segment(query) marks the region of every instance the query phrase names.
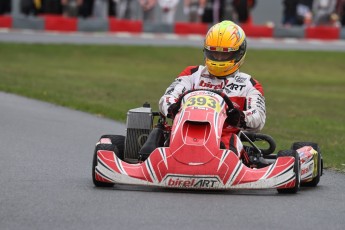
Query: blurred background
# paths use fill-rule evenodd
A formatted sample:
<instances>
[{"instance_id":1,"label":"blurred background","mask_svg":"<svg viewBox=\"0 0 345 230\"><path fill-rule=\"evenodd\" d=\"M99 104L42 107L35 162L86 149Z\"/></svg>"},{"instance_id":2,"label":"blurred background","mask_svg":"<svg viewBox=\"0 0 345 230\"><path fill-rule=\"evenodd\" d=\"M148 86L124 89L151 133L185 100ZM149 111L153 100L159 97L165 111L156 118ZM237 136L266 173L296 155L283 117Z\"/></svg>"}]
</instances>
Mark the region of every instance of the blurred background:
<instances>
[{"instance_id":1,"label":"blurred background","mask_svg":"<svg viewBox=\"0 0 345 230\"><path fill-rule=\"evenodd\" d=\"M318 26L343 27L344 23L345 0L0 0L0 18L6 16L10 16L15 19L18 18L32 20L36 17L60 16L66 18L90 19L99 20L107 20L111 18L127 20L139 20L146 24L157 25L172 25L177 22L203 23L212 24L224 20L232 20L238 23L265 25L271 27ZM162 32L169 32L162 29ZM16 24L21 23L16 20Z\"/></svg>"}]
</instances>

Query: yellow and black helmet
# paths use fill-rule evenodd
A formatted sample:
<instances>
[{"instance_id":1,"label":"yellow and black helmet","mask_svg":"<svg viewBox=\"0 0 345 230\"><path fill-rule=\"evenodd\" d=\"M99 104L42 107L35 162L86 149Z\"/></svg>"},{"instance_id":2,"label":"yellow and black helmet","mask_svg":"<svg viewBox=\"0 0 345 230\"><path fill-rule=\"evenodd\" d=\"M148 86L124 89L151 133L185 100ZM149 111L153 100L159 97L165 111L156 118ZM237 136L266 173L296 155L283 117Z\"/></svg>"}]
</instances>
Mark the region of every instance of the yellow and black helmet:
<instances>
[{"instance_id":1,"label":"yellow and black helmet","mask_svg":"<svg viewBox=\"0 0 345 230\"><path fill-rule=\"evenodd\" d=\"M224 77L233 73L239 69L242 64L243 64L246 52L246 36L244 32L240 26L231 21L223 21L212 26L209 30L206 36L204 43L204 48L205 64L210 74L217 77Z\"/></svg>"}]
</instances>

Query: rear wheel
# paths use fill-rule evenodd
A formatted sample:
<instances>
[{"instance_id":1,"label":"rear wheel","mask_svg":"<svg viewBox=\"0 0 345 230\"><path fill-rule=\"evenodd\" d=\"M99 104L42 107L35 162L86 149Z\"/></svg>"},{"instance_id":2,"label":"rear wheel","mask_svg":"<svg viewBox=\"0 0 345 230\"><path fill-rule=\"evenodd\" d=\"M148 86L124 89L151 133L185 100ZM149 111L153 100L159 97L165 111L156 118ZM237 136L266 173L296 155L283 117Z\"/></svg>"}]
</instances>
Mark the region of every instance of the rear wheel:
<instances>
[{"instance_id":1,"label":"rear wheel","mask_svg":"<svg viewBox=\"0 0 345 230\"><path fill-rule=\"evenodd\" d=\"M115 152L115 155L118 150L115 145L111 144L98 144L95 148L94 153L92 167L92 176L93 182L96 187L111 187L115 184L113 183L102 182L97 180L96 179L96 172L95 172L97 164L98 164L97 156L97 152L100 150L104 150L113 151Z\"/></svg>"},{"instance_id":2,"label":"rear wheel","mask_svg":"<svg viewBox=\"0 0 345 230\"><path fill-rule=\"evenodd\" d=\"M317 143L311 142L295 142L294 144L293 142L291 149L296 150L305 146L310 146L315 150L318 152L317 157L317 174L310 182L306 182L302 184L305 186L316 187L318 184L322 175L323 171L323 161L320 148Z\"/></svg>"},{"instance_id":3,"label":"rear wheel","mask_svg":"<svg viewBox=\"0 0 345 230\"><path fill-rule=\"evenodd\" d=\"M300 187L300 160L297 151L293 150L282 150L277 153L277 158L281 157L290 156L294 157L295 158L294 167L294 171L296 178L295 186L291 188L283 189L277 189L278 193L287 194L292 194L297 193Z\"/></svg>"}]
</instances>

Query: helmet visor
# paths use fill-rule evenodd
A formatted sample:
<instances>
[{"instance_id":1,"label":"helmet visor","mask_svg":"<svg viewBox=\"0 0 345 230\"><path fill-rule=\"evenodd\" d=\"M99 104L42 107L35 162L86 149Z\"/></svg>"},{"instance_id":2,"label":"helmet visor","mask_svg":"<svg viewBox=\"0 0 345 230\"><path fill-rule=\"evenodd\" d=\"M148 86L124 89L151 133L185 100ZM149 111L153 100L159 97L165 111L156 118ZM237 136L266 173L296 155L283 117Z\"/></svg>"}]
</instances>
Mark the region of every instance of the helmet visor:
<instances>
[{"instance_id":1,"label":"helmet visor","mask_svg":"<svg viewBox=\"0 0 345 230\"><path fill-rule=\"evenodd\" d=\"M237 62L241 60L245 53L246 49L246 40L244 40L244 41L241 45L238 50L234 51L227 51L211 50L207 49L209 48L204 48L204 54L206 58L211 60L214 61L222 62L223 61L233 61Z\"/></svg>"},{"instance_id":2,"label":"helmet visor","mask_svg":"<svg viewBox=\"0 0 345 230\"><path fill-rule=\"evenodd\" d=\"M205 49L204 50L205 57L213 61L220 61L220 62L224 61L228 61L237 60L239 56L239 52L237 51L226 52L216 51L212 51Z\"/></svg>"}]
</instances>

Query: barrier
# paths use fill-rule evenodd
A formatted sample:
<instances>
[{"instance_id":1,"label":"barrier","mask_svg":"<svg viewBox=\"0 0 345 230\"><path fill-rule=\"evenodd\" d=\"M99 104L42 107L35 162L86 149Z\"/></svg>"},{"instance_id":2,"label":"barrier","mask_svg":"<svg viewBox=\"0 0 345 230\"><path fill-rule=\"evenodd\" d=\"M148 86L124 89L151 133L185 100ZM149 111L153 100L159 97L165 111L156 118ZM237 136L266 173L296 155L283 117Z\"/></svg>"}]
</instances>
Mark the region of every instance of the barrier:
<instances>
[{"instance_id":1,"label":"barrier","mask_svg":"<svg viewBox=\"0 0 345 230\"><path fill-rule=\"evenodd\" d=\"M336 27L331 27L319 26L317 27L307 27L305 31L305 38L310 39L321 39L326 40L335 39L339 39L340 37L340 28Z\"/></svg>"},{"instance_id":2,"label":"barrier","mask_svg":"<svg viewBox=\"0 0 345 230\"><path fill-rule=\"evenodd\" d=\"M208 24L200 23L194 23L180 22L176 22L174 25L174 32L177 34L182 35L193 34L206 35L206 34L208 30Z\"/></svg>"},{"instance_id":3,"label":"barrier","mask_svg":"<svg viewBox=\"0 0 345 230\"><path fill-rule=\"evenodd\" d=\"M342 30L341 28L340 35L340 39L345 39L345 28L343 28Z\"/></svg>"},{"instance_id":4,"label":"barrier","mask_svg":"<svg viewBox=\"0 0 345 230\"><path fill-rule=\"evenodd\" d=\"M17 17L13 17L10 15L0 16L0 28L15 29L23 29L42 30L64 32L89 31L90 32L117 32L140 33L144 32L151 33L174 33L178 35L191 35L189 34L205 35L212 24L200 23L177 22L172 25L167 25L159 23L145 23L139 20L128 20L112 18L104 19L96 19L92 18L88 19L76 18L69 18L58 15L45 15L37 17L27 17L23 16ZM292 27L288 28L284 27L271 27L264 25L256 25L252 23L240 24L248 37L261 38L298 38L331 40L338 39L345 39L345 31L343 28L322 26L314 27Z\"/></svg>"},{"instance_id":5,"label":"barrier","mask_svg":"<svg viewBox=\"0 0 345 230\"><path fill-rule=\"evenodd\" d=\"M251 37L271 37L269 38L273 37L273 29L274 28L263 25L256 25L250 23L246 24L242 24L240 25L244 31L246 35L246 36Z\"/></svg>"},{"instance_id":6,"label":"barrier","mask_svg":"<svg viewBox=\"0 0 345 230\"><path fill-rule=\"evenodd\" d=\"M274 27L273 30L273 37L278 38L304 38L305 36L305 29L302 27Z\"/></svg>"},{"instance_id":7,"label":"barrier","mask_svg":"<svg viewBox=\"0 0 345 230\"><path fill-rule=\"evenodd\" d=\"M49 31L68 32L76 32L77 30L77 18L69 18L61 16L51 15L45 15L40 17L44 18L45 24L45 30Z\"/></svg>"},{"instance_id":8,"label":"barrier","mask_svg":"<svg viewBox=\"0 0 345 230\"><path fill-rule=\"evenodd\" d=\"M12 26L12 17L10 16L0 16L0 28L11 28Z\"/></svg>"},{"instance_id":9,"label":"barrier","mask_svg":"<svg viewBox=\"0 0 345 230\"><path fill-rule=\"evenodd\" d=\"M88 19L79 19L78 21L77 28L78 31L87 32L107 32L109 29L109 24L108 20L104 19L97 19L92 18Z\"/></svg>"},{"instance_id":10,"label":"barrier","mask_svg":"<svg viewBox=\"0 0 345 230\"><path fill-rule=\"evenodd\" d=\"M173 33L174 31L174 27L175 26L171 25L156 23L150 23L144 22L143 27L143 32L150 33Z\"/></svg>"},{"instance_id":11,"label":"barrier","mask_svg":"<svg viewBox=\"0 0 345 230\"><path fill-rule=\"evenodd\" d=\"M110 18L109 21L109 31L112 32L124 32L139 33L143 31L143 25L142 21L136 20L124 20L120 19Z\"/></svg>"},{"instance_id":12,"label":"barrier","mask_svg":"<svg viewBox=\"0 0 345 230\"><path fill-rule=\"evenodd\" d=\"M23 29L40 30L44 30L45 26L45 22L43 18L37 17L30 17L22 16L20 17L14 17L12 21L12 28L19 29Z\"/></svg>"}]
</instances>

